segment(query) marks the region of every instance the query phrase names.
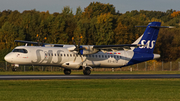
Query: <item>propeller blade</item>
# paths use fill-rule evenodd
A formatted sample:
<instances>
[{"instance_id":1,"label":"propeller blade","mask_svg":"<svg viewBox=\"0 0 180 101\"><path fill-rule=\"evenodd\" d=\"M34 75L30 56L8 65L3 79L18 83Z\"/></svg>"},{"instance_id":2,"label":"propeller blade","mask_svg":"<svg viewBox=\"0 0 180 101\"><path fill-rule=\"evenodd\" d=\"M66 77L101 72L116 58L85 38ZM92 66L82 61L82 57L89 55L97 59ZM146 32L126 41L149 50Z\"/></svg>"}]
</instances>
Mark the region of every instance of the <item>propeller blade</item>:
<instances>
[{"instance_id":1,"label":"propeller blade","mask_svg":"<svg viewBox=\"0 0 180 101\"><path fill-rule=\"evenodd\" d=\"M76 57L76 53L75 56L74 61L75 63Z\"/></svg>"},{"instance_id":2,"label":"propeller blade","mask_svg":"<svg viewBox=\"0 0 180 101\"><path fill-rule=\"evenodd\" d=\"M80 42L81 44L82 35L79 40L78 46L80 49Z\"/></svg>"},{"instance_id":3,"label":"propeller blade","mask_svg":"<svg viewBox=\"0 0 180 101\"><path fill-rule=\"evenodd\" d=\"M45 36L42 42L41 46L44 46L45 40L48 38L46 37Z\"/></svg>"},{"instance_id":4,"label":"propeller blade","mask_svg":"<svg viewBox=\"0 0 180 101\"><path fill-rule=\"evenodd\" d=\"M83 63L83 58L81 54L80 56Z\"/></svg>"},{"instance_id":5,"label":"propeller blade","mask_svg":"<svg viewBox=\"0 0 180 101\"><path fill-rule=\"evenodd\" d=\"M76 48L77 48L76 41L75 43L74 37L72 37L72 41Z\"/></svg>"},{"instance_id":6,"label":"propeller blade","mask_svg":"<svg viewBox=\"0 0 180 101\"><path fill-rule=\"evenodd\" d=\"M37 38L38 46L40 46L40 44L38 35L37 33Z\"/></svg>"}]
</instances>

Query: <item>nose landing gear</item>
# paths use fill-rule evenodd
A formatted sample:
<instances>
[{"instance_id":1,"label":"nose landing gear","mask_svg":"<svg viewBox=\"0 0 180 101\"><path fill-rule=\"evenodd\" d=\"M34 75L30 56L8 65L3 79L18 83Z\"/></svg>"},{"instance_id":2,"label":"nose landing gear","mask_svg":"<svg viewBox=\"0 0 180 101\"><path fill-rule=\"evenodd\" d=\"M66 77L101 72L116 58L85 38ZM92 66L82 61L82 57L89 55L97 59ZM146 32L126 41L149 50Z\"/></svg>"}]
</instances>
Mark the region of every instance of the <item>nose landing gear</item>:
<instances>
[{"instance_id":1,"label":"nose landing gear","mask_svg":"<svg viewBox=\"0 0 180 101\"><path fill-rule=\"evenodd\" d=\"M13 66L12 71L16 71L17 70L15 66L14 68Z\"/></svg>"}]
</instances>

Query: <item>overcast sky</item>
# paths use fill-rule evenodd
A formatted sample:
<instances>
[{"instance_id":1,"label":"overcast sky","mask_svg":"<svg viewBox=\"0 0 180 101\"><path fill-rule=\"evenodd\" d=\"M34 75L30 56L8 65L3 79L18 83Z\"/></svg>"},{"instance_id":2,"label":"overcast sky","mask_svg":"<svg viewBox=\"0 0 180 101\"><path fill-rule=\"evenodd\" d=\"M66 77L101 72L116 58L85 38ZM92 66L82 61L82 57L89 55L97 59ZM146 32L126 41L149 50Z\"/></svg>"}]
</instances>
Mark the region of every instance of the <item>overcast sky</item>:
<instances>
[{"instance_id":1,"label":"overcast sky","mask_svg":"<svg viewBox=\"0 0 180 101\"><path fill-rule=\"evenodd\" d=\"M76 9L79 5L84 12L84 8L88 6L90 3L91 2L96 2L96 0L0 0L0 11L7 10L9 9L14 11L15 10L22 12L25 10L30 10L35 9L38 11L45 11L49 10L50 13L58 12L61 13L63 8L63 7L68 6L71 8L72 8L74 14L76 11ZM97 0L98 2L105 3L113 4L117 12L119 10L120 13L124 13L127 11L138 10L147 10L162 11L164 12L169 9L178 10L180 11L180 0Z\"/></svg>"}]
</instances>

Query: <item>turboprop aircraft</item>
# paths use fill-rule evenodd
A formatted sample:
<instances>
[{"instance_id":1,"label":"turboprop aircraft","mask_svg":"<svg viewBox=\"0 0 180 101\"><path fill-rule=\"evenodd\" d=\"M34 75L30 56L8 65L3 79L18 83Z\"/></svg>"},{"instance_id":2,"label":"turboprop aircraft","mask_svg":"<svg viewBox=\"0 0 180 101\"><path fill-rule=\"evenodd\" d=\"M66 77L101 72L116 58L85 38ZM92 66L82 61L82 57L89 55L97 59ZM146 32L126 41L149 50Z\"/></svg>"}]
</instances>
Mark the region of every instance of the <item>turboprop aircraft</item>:
<instances>
[{"instance_id":1,"label":"turboprop aircraft","mask_svg":"<svg viewBox=\"0 0 180 101\"><path fill-rule=\"evenodd\" d=\"M150 60L159 58L161 56L158 54L153 54L154 49L158 35L159 29L162 28L171 28L167 26L161 26L161 22L150 22L146 28L146 29L143 35L138 38L135 42L131 44L119 45L80 45L80 43L81 37L77 46L75 42L73 37L73 45L51 44L43 44L43 46L27 46L29 45L22 46L18 46L3 58L8 62L14 64L18 67L20 65L28 65L49 66L47 65L55 66L59 66L64 68L64 74L68 75L70 74L72 69L77 70L83 69L84 76L85 75L90 75L92 67L93 68L119 68L131 65ZM15 42L20 42L28 44L39 44L39 42L23 41L16 40ZM139 27L143 27L145 26L141 26Z\"/></svg>"}]
</instances>

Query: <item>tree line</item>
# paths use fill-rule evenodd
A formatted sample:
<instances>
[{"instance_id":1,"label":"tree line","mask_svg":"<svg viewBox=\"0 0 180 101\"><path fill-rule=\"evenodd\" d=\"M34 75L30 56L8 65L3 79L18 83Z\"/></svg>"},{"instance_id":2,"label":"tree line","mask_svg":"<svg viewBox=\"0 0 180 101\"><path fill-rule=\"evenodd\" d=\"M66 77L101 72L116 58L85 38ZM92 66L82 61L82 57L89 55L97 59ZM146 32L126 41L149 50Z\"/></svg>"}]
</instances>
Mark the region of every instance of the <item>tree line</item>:
<instances>
[{"instance_id":1,"label":"tree line","mask_svg":"<svg viewBox=\"0 0 180 101\"><path fill-rule=\"evenodd\" d=\"M180 47L180 12L170 9L165 12L157 11L148 11L144 10L136 11L138 10L128 11L123 14L118 11L116 13L115 7L111 4L105 4L98 2L91 2L83 11L79 6L77 9L75 14L73 14L72 9L68 6L64 7L61 13L57 12L50 14L49 11L44 12L36 11L35 9L31 10L26 10L21 13L19 11L5 10L0 12L0 60L3 61L3 56L17 46L22 44L13 42L17 40L38 41L36 36L38 33L41 42L45 36L46 38L47 36L46 43L61 44L72 44L72 37L74 37L77 41L81 35L83 36L81 44L92 45L99 45L122 44L130 44L143 34L145 28L135 28L136 25L146 25L150 22L157 21L161 22L163 26L174 26L177 28L171 29L160 29L160 31L155 48L155 53L161 54L161 58L158 60L167 61L173 61L177 60L180 56L180 51L179 53Z\"/></svg>"}]
</instances>

